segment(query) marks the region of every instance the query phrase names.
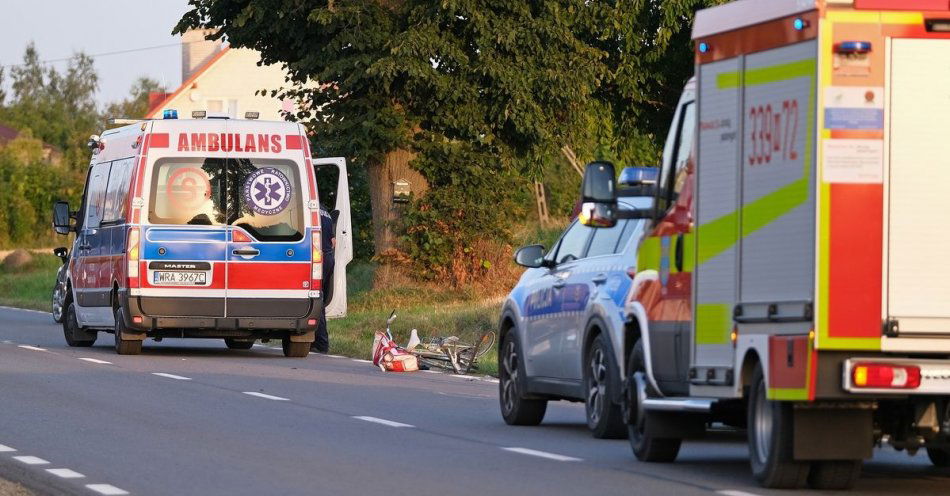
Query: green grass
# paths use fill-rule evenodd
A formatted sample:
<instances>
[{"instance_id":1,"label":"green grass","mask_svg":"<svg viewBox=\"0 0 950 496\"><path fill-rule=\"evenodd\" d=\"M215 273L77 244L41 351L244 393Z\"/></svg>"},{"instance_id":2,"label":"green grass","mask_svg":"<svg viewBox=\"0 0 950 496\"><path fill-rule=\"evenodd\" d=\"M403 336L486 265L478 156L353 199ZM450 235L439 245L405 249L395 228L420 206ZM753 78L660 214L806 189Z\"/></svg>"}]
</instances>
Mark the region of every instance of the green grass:
<instances>
[{"instance_id":1,"label":"green grass","mask_svg":"<svg viewBox=\"0 0 950 496\"><path fill-rule=\"evenodd\" d=\"M25 266L15 270L9 270L0 263L0 305L49 311L50 307L50 296L55 280L57 270L61 263L60 259L50 254L33 254L33 260Z\"/></svg>"}]
</instances>

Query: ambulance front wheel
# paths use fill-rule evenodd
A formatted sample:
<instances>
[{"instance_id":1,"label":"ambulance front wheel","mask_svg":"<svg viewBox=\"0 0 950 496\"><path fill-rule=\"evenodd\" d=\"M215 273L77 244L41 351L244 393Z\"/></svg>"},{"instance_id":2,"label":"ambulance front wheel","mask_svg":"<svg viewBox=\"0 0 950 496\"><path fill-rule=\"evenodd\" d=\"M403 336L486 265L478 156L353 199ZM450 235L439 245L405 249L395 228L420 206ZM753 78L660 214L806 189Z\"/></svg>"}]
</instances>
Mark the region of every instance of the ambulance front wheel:
<instances>
[{"instance_id":1,"label":"ambulance front wheel","mask_svg":"<svg viewBox=\"0 0 950 496\"><path fill-rule=\"evenodd\" d=\"M293 341L288 337L282 338L282 349L285 357L307 357L309 354L311 343L309 342L297 342Z\"/></svg>"},{"instance_id":2,"label":"ambulance front wheel","mask_svg":"<svg viewBox=\"0 0 950 496\"><path fill-rule=\"evenodd\" d=\"M68 302L63 323L64 336L68 346L73 347L90 347L95 343L97 335L96 331L88 330L79 326L76 312L75 303Z\"/></svg>"},{"instance_id":3,"label":"ambulance front wheel","mask_svg":"<svg viewBox=\"0 0 950 496\"><path fill-rule=\"evenodd\" d=\"M768 400L764 375L761 365L757 365L753 376L748 404L748 424L747 429L752 473L763 487L777 489L788 489L804 487L808 479L810 466L808 462L794 461L793 456L793 413L791 403Z\"/></svg>"},{"instance_id":4,"label":"ambulance front wheel","mask_svg":"<svg viewBox=\"0 0 950 496\"><path fill-rule=\"evenodd\" d=\"M114 329L115 347L116 353L122 355L138 355L142 352L143 339L126 339L130 336L127 328L121 307L115 308L115 325Z\"/></svg>"}]
</instances>

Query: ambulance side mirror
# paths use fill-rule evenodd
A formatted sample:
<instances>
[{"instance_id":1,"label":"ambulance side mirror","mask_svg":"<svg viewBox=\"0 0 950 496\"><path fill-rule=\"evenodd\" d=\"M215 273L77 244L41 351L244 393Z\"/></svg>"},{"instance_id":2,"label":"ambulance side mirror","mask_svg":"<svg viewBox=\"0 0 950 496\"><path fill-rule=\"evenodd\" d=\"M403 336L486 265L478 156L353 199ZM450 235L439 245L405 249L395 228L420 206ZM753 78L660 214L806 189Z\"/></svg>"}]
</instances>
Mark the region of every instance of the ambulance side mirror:
<instances>
[{"instance_id":1,"label":"ambulance side mirror","mask_svg":"<svg viewBox=\"0 0 950 496\"><path fill-rule=\"evenodd\" d=\"M617 205L616 172L613 163L602 161L598 161L587 164L584 175L581 189L582 201L581 209L578 219L582 224L592 227L613 227L617 221Z\"/></svg>"},{"instance_id":2,"label":"ambulance side mirror","mask_svg":"<svg viewBox=\"0 0 950 496\"><path fill-rule=\"evenodd\" d=\"M65 235L72 231L73 229L70 223L70 211L68 202L62 201L58 201L54 203L53 214L53 224L55 232L59 234Z\"/></svg>"}]
</instances>

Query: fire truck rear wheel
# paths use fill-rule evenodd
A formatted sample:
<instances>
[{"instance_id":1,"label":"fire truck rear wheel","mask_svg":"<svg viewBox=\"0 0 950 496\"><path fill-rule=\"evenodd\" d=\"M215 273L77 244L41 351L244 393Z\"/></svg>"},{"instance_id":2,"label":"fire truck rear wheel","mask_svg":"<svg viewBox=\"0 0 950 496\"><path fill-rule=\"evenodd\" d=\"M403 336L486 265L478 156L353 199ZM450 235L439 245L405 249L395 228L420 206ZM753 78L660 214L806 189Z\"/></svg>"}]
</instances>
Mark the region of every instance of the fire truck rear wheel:
<instances>
[{"instance_id":1,"label":"fire truck rear wheel","mask_svg":"<svg viewBox=\"0 0 950 496\"><path fill-rule=\"evenodd\" d=\"M282 347L285 357L291 357L300 358L309 356L311 342L295 342L290 340L290 338L282 338Z\"/></svg>"},{"instance_id":2,"label":"fire truck rear wheel","mask_svg":"<svg viewBox=\"0 0 950 496\"><path fill-rule=\"evenodd\" d=\"M771 401L767 399L764 375L761 365L757 365L753 377L748 404L748 438L752 473L763 487L777 489L787 489L804 487L808 479L810 464L806 462L801 462L793 460L793 418L792 405L787 402Z\"/></svg>"},{"instance_id":3,"label":"fire truck rear wheel","mask_svg":"<svg viewBox=\"0 0 950 496\"><path fill-rule=\"evenodd\" d=\"M628 363L627 372L627 389L625 397L625 407L629 409L628 414L631 422L627 425L628 431L628 437L633 453L638 460L644 462L670 463L676 460L682 441L678 438L658 438L651 435L646 422L646 412L640 408L641 399L646 397L646 386L641 392L637 383L642 382L642 376L645 372L645 362L642 341L638 340L635 344ZM640 381L636 378L637 373L641 374Z\"/></svg>"},{"instance_id":4,"label":"fire truck rear wheel","mask_svg":"<svg viewBox=\"0 0 950 496\"><path fill-rule=\"evenodd\" d=\"M606 338L602 333L595 337L587 354L586 366L584 375L585 397L585 407L588 427L596 439L622 439L627 435L620 407L614 400L617 396L616 390L619 386L617 378L619 374L610 348L605 343Z\"/></svg>"},{"instance_id":5,"label":"fire truck rear wheel","mask_svg":"<svg viewBox=\"0 0 950 496\"><path fill-rule=\"evenodd\" d=\"M499 380L499 395L500 407L503 418L508 425L539 425L543 420L546 410L547 400L526 398L525 372L521 362L521 351L514 329L505 335L498 360Z\"/></svg>"},{"instance_id":6,"label":"fire truck rear wheel","mask_svg":"<svg viewBox=\"0 0 950 496\"><path fill-rule=\"evenodd\" d=\"M230 338L225 338L224 340L226 345L229 349L240 350L248 350L252 348L254 344L254 340L246 341L238 340Z\"/></svg>"},{"instance_id":7,"label":"fire truck rear wheel","mask_svg":"<svg viewBox=\"0 0 950 496\"><path fill-rule=\"evenodd\" d=\"M928 457L934 466L939 467L946 467L950 466L950 449L946 448L931 447L927 449Z\"/></svg>"},{"instance_id":8,"label":"fire truck rear wheel","mask_svg":"<svg viewBox=\"0 0 950 496\"><path fill-rule=\"evenodd\" d=\"M808 478L808 485L814 489L840 490L852 488L860 477L863 460L832 460L830 461L822 461L812 462L810 472Z\"/></svg>"},{"instance_id":9,"label":"fire truck rear wheel","mask_svg":"<svg viewBox=\"0 0 950 496\"><path fill-rule=\"evenodd\" d=\"M116 353L122 355L136 355L140 354L142 350L143 340L137 339L130 340L122 338L127 334L127 329L123 315L122 307L115 308L115 325L114 329L115 347Z\"/></svg>"}]
</instances>

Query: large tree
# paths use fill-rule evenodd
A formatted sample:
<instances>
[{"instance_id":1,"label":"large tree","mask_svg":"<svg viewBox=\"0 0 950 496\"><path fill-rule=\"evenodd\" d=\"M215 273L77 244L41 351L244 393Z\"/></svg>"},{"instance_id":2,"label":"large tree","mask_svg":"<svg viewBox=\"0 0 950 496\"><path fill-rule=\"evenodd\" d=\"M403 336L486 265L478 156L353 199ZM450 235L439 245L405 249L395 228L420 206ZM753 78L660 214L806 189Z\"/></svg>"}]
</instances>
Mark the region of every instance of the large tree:
<instances>
[{"instance_id":1,"label":"large tree","mask_svg":"<svg viewBox=\"0 0 950 496\"><path fill-rule=\"evenodd\" d=\"M167 90L157 81L145 76L140 76L133 84L130 89L130 94L126 99L107 105L103 114L105 118L141 118L146 115L149 109L149 96L153 93L163 93Z\"/></svg>"},{"instance_id":2,"label":"large tree","mask_svg":"<svg viewBox=\"0 0 950 496\"><path fill-rule=\"evenodd\" d=\"M571 135L572 125L583 112L604 71L601 51L577 39L574 26L585 20L586 1L570 0L544 2L397 0L304 1L296 0L190 0L192 7L176 28L177 33L195 27L214 28L234 46L254 48L262 53L262 62L285 64L293 83L282 93L305 103L296 117L311 125L317 147L327 153L342 154L367 168L372 201L377 255L393 248L391 181L404 178L413 183L418 200L409 211L426 212L443 233L477 233L488 238L505 233L498 223L505 179L518 170L535 168L555 155ZM409 236L424 251L451 241L433 231L435 224L407 226L402 232L431 237L431 243ZM442 249L432 260L445 260L449 253Z\"/></svg>"}]
</instances>

